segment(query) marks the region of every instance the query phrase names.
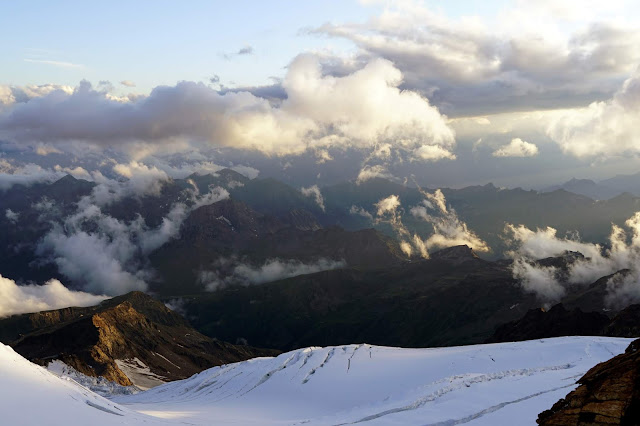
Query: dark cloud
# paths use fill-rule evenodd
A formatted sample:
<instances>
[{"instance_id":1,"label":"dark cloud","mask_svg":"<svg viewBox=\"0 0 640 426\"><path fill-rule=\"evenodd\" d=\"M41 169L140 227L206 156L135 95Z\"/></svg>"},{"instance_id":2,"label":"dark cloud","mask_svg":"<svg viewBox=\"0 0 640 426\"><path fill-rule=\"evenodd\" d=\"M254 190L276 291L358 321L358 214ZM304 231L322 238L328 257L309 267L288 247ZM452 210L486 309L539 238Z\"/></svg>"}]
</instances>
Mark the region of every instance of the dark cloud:
<instances>
[{"instance_id":1,"label":"dark cloud","mask_svg":"<svg viewBox=\"0 0 640 426\"><path fill-rule=\"evenodd\" d=\"M249 55L254 53L254 50L252 46L246 46L238 50L237 55Z\"/></svg>"},{"instance_id":2,"label":"dark cloud","mask_svg":"<svg viewBox=\"0 0 640 426\"><path fill-rule=\"evenodd\" d=\"M252 55L254 52L254 48L251 46L245 46L234 52L230 53L221 53L220 56L226 60L230 60L234 58L234 57L241 56Z\"/></svg>"},{"instance_id":3,"label":"dark cloud","mask_svg":"<svg viewBox=\"0 0 640 426\"><path fill-rule=\"evenodd\" d=\"M230 93L247 92L252 94L255 96L269 100L271 102L279 103L283 100L287 99L287 93L281 82L274 83L276 84L261 86L246 86L231 88L225 88L221 89L220 93Z\"/></svg>"}]
</instances>

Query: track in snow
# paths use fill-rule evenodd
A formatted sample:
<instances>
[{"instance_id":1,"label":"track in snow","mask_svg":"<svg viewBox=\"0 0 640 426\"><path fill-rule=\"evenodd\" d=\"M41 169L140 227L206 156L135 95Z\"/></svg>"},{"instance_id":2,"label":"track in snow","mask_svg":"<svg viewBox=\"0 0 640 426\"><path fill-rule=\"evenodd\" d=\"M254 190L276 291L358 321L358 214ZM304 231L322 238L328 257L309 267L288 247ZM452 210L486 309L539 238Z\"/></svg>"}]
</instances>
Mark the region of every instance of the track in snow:
<instances>
[{"instance_id":1,"label":"track in snow","mask_svg":"<svg viewBox=\"0 0 640 426\"><path fill-rule=\"evenodd\" d=\"M42 368L28 362L5 346L0 346L0 393L8 396L0 400L0 408L9 420L25 420L20 424L45 424L58 417L65 424L99 425L108 424L200 424L239 425L250 424L273 425L305 424L322 425L352 424L383 425L534 424L538 413L549 407L573 388L576 380L594 365L624 351L632 339L593 337L565 337L525 342L432 349L410 349L379 347L364 344L322 348L307 348L286 353L274 358L263 358L212 368L185 380L165 384L135 395L115 395L105 399L70 380L62 380ZM33 410L31 406L36 398L43 409Z\"/></svg>"}]
</instances>

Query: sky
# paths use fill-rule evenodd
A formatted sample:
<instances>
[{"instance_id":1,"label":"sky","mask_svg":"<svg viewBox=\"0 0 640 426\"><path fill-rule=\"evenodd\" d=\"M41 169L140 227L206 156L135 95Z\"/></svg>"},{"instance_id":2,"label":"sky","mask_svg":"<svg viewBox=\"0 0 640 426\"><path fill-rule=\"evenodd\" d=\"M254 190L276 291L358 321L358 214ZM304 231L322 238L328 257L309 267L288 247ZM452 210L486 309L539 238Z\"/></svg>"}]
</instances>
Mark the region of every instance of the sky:
<instances>
[{"instance_id":1,"label":"sky","mask_svg":"<svg viewBox=\"0 0 640 426\"><path fill-rule=\"evenodd\" d=\"M450 1L273 1L271 2L153 1L90 3L75 1L6 2L0 9L0 70L0 173L40 178L57 169L77 170L78 175L91 179L93 172L113 173L114 164L138 163L160 168L177 177L192 170L213 170L225 166L244 167L255 175L277 177L295 185L327 184L346 179L361 181L377 176L435 187L455 187L492 182L500 186L538 188L576 178L604 179L620 173L639 173L640 138L634 128L640 113L640 4L626 0Z\"/></svg>"}]
</instances>

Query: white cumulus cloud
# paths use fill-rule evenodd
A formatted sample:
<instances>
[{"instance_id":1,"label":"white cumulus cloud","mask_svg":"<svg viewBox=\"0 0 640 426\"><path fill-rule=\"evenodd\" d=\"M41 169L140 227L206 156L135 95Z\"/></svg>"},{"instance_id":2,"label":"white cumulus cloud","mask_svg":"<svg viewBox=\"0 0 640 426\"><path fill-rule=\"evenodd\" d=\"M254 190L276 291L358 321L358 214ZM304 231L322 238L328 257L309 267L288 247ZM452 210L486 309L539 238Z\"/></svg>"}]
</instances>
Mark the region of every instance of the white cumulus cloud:
<instances>
[{"instance_id":1,"label":"white cumulus cloud","mask_svg":"<svg viewBox=\"0 0 640 426\"><path fill-rule=\"evenodd\" d=\"M510 143L501 147L494 151L492 155L495 157L531 157L536 156L539 152L538 148L535 144L528 142L524 141L519 138L513 138Z\"/></svg>"},{"instance_id":2,"label":"white cumulus cloud","mask_svg":"<svg viewBox=\"0 0 640 426\"><path fill-rule=\"evenodd\" d=\"M18 314L36 312L47 310L57 309L74 306L90 306L95 305L108 298L107 296L90 294L85 292L69 290L59 281L55 279L50 280L43 285L19 285L14 281L0 275L0 317L4 317Z\"/></svg>"}]
</instances>

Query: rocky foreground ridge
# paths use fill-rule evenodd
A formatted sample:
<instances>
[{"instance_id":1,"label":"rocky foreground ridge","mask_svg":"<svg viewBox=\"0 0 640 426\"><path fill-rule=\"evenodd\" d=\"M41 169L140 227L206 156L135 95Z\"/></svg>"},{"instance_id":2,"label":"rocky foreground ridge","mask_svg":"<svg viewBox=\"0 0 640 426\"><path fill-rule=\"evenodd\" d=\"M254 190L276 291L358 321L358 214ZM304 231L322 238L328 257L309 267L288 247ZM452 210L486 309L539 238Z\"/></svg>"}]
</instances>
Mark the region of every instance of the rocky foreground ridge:
<instances>
[{"instance_id":1,"label":"rocky foreground ridge","mask_svg":"<svg viewBox=\"0 0 640 426\"><path fill-rule=\"evenodd\" d=\"M207 368L248 359L258 356L271 356L278 352L222 342L203 335L191 327L183 317L168 308L162 303L141 292L133 292L103 302L99 305L85 308L68 308L15 316L0 320L0 341L11 345L15 351L31 361L44 365L53 360L59 360L88 376L100 376L125 386L133 385L137 381L122 369L123 363L139 367L158 383L186 378Z\"/></svg>"},{"instance_id":2,"label":"rocky foreground ridge","mask_svg":"<svg viewBox=\"0 0 640 426\"><path fill-rule=\"evenodd\" d=\"M588 371L578 382L580 386L558 402L554 404L552 408L541 413L537 419L537 423L544 426L605 425L640 425L640 339L632 342L624 353L597 365Z\"/></svg>"}]
</instances>

